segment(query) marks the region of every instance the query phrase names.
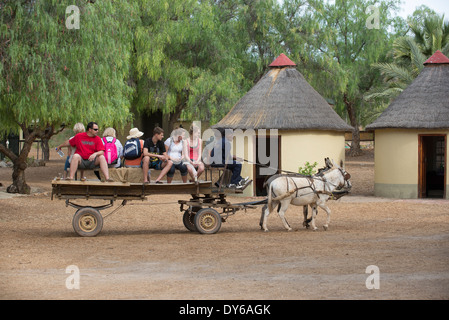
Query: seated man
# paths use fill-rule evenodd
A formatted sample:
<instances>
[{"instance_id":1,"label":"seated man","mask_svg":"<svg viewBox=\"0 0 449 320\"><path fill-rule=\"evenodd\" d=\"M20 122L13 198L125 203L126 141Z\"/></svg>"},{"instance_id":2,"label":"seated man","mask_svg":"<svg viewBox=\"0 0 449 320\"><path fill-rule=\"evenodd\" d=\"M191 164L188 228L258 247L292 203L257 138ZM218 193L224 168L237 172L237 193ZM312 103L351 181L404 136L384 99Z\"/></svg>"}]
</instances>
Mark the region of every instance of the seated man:
<instances>
[{"instance_id":1,"label":"seated man","mask_svg":"<svg viewBox=\"0 0 449 320\"><path fill-rule=\"evenodd\" d=\"M70 176L66 180L73 180L76 172L78 169L93 169L99 166L107 182L114 182L109 176L108 165L104 153L105 147L100 137L98 137L98 124L94 122L89 122L87 126L87 131L79 133L59 146L64 147L69 146L76 147L76 151L72 158L70 166Z\"/></svg>"},{"instance_id":2,"label":"seated man","mask_svg":"<svg viewBox=\"0 0 449 320\"><path fill-rule=\"evenodd\" d=\"M149 183L148 175L148 171L151 167L161 171L155 182L158 183L162 183L161 179L165 176L172 167L173 163L168 157L166 151L164 143L162 141L164 137L164 133L163 129L159 127L155 127L153 131L153 136L145 140L144 144L143 159L142 163L144 183Z\"/></svg>"},{"instance_id":3,"label":"seated man","mask_svg":"<svg viewBox=\"0 0 449 320\"><path fill-rule=\"evenodd\" d=\"M233 138L233 132L231 129L223 130L225 129L220 129L216 131L215 138L215 143L210 155L211 167L225 167L231 171L232 173L230 184L226 187L231 188L235 188L239 189L243 188L246 183L249 179L249 176L243 179L240 175L242 168L242 164L236 161L236 157L231 154L231 142ZM220 155L220 151L221 153L221 158Z\"/></svg>"}]
</instances>

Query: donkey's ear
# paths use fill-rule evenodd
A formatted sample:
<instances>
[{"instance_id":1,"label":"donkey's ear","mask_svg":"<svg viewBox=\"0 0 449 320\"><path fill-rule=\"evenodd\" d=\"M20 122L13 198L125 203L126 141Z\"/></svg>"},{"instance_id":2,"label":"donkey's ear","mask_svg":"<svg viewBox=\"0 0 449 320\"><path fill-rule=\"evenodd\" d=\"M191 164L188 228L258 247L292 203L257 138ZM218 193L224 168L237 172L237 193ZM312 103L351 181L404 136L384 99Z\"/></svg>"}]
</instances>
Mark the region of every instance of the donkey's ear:
<instances>
[{"instance_id":1,"label":"donkey's ear","mask_svg":"<svg viewBox=\"0 0 449 320\"><path fill-rule=\"evenodd\" d=\"M331 162L334 167L338 167L335 163L333 159L332 158Z\"/></svg>"}]
</instances>

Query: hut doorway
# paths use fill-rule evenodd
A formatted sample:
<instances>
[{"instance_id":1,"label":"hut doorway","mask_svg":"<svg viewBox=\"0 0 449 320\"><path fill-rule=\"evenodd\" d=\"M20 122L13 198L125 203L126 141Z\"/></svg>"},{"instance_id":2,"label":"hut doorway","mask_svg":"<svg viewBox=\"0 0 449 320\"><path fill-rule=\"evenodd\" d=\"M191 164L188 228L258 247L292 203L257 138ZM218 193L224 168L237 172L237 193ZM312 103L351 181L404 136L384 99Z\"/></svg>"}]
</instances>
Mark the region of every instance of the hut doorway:
<instances>
[{"instance_id":1,"label":"hut doorway","mask_svg":"<svg viewBox=\"0 0 449 320\"><path fill-rule=\"evenodd\" d=\"M419 172L418 174L419 178L418 193L420 198L444 198L445 192L445 184L446 178L445 174L447 165L447 152L446 148L447 144L446 140L448 136L436 134L434 135L419 135Z\"/></svg>"},{"instance_id":2,"label":"hut doorway","mask_svg":"<svg viewBox=\"0 0 449 320\"><path fill-rule=\"evenodd\" d=\"M256 163L253 170L254 178L254 194L257 196L267 196L266 188L263 187L264 182L271 176L280 172L281 166L281 160L280 156L281 152L281 136L277 135L273 136L265 135L257 135L256 140Z\"/></svg>"}]
</instances>

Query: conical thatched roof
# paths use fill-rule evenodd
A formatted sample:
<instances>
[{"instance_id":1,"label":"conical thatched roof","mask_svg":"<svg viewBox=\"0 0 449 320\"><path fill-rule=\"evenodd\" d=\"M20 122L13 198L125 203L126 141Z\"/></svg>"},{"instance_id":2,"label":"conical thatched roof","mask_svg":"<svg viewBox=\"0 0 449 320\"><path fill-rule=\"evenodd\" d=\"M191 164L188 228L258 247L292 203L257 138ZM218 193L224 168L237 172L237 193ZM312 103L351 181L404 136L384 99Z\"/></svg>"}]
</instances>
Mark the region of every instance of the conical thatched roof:
<instances>
[{"instance_id":1,"label":"conical thatched roof","mask_svg":"<svg viewBox=\"0 0 449 320\"><path fill-rule=\"evenodd\" d=\"M281 129L285 130L296 129L350 131L354 129L343 121L322 96L309 85L300 72L295 69L292 61L282 54L271 65L270 69L245 96L241 98L225 117L213 127L218 128L245 129Z\"/></svg>"},{"instance_id":2,"label":"conical thatched roof","mask_svg":"<svg viewBox=\"0 0 449 320\"><path fill-rule=\"evenodd\" d=\"M389 106L379 117L379 118L365 128L369 130L385 128L435 129L449 128L449 59L443 55L439 50L435 54L424 63L425 67L418 76Z\"/></svg>"}]
</instances>

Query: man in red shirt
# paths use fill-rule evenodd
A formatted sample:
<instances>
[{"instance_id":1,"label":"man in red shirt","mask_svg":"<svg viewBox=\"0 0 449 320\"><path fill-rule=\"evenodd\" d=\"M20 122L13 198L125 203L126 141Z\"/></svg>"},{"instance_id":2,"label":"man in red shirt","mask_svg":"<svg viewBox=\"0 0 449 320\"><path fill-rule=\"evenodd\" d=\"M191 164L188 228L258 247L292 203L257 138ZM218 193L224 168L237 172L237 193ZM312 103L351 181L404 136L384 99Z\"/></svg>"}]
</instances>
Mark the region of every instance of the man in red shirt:
<instances>
[{"instance_id":1,"label":"man in red shirt","mask_svg":"<svg viewBox=\"0 0 449 320\"><path fill-rule=\"evenodd\" d=\"M86 132L79 133L58 147L59 148L64 147L69 145L76 148L75 154L73 155L70 166L70 177L66 180L73 180L75 174L78 169L93 169L99 166L105 177L106 181L110 182L114 181L109 178L108 165L104 153L105 148L100 137L98 137L98 124L94 122L88 123Z\"/></svg>"}]
</instances>

